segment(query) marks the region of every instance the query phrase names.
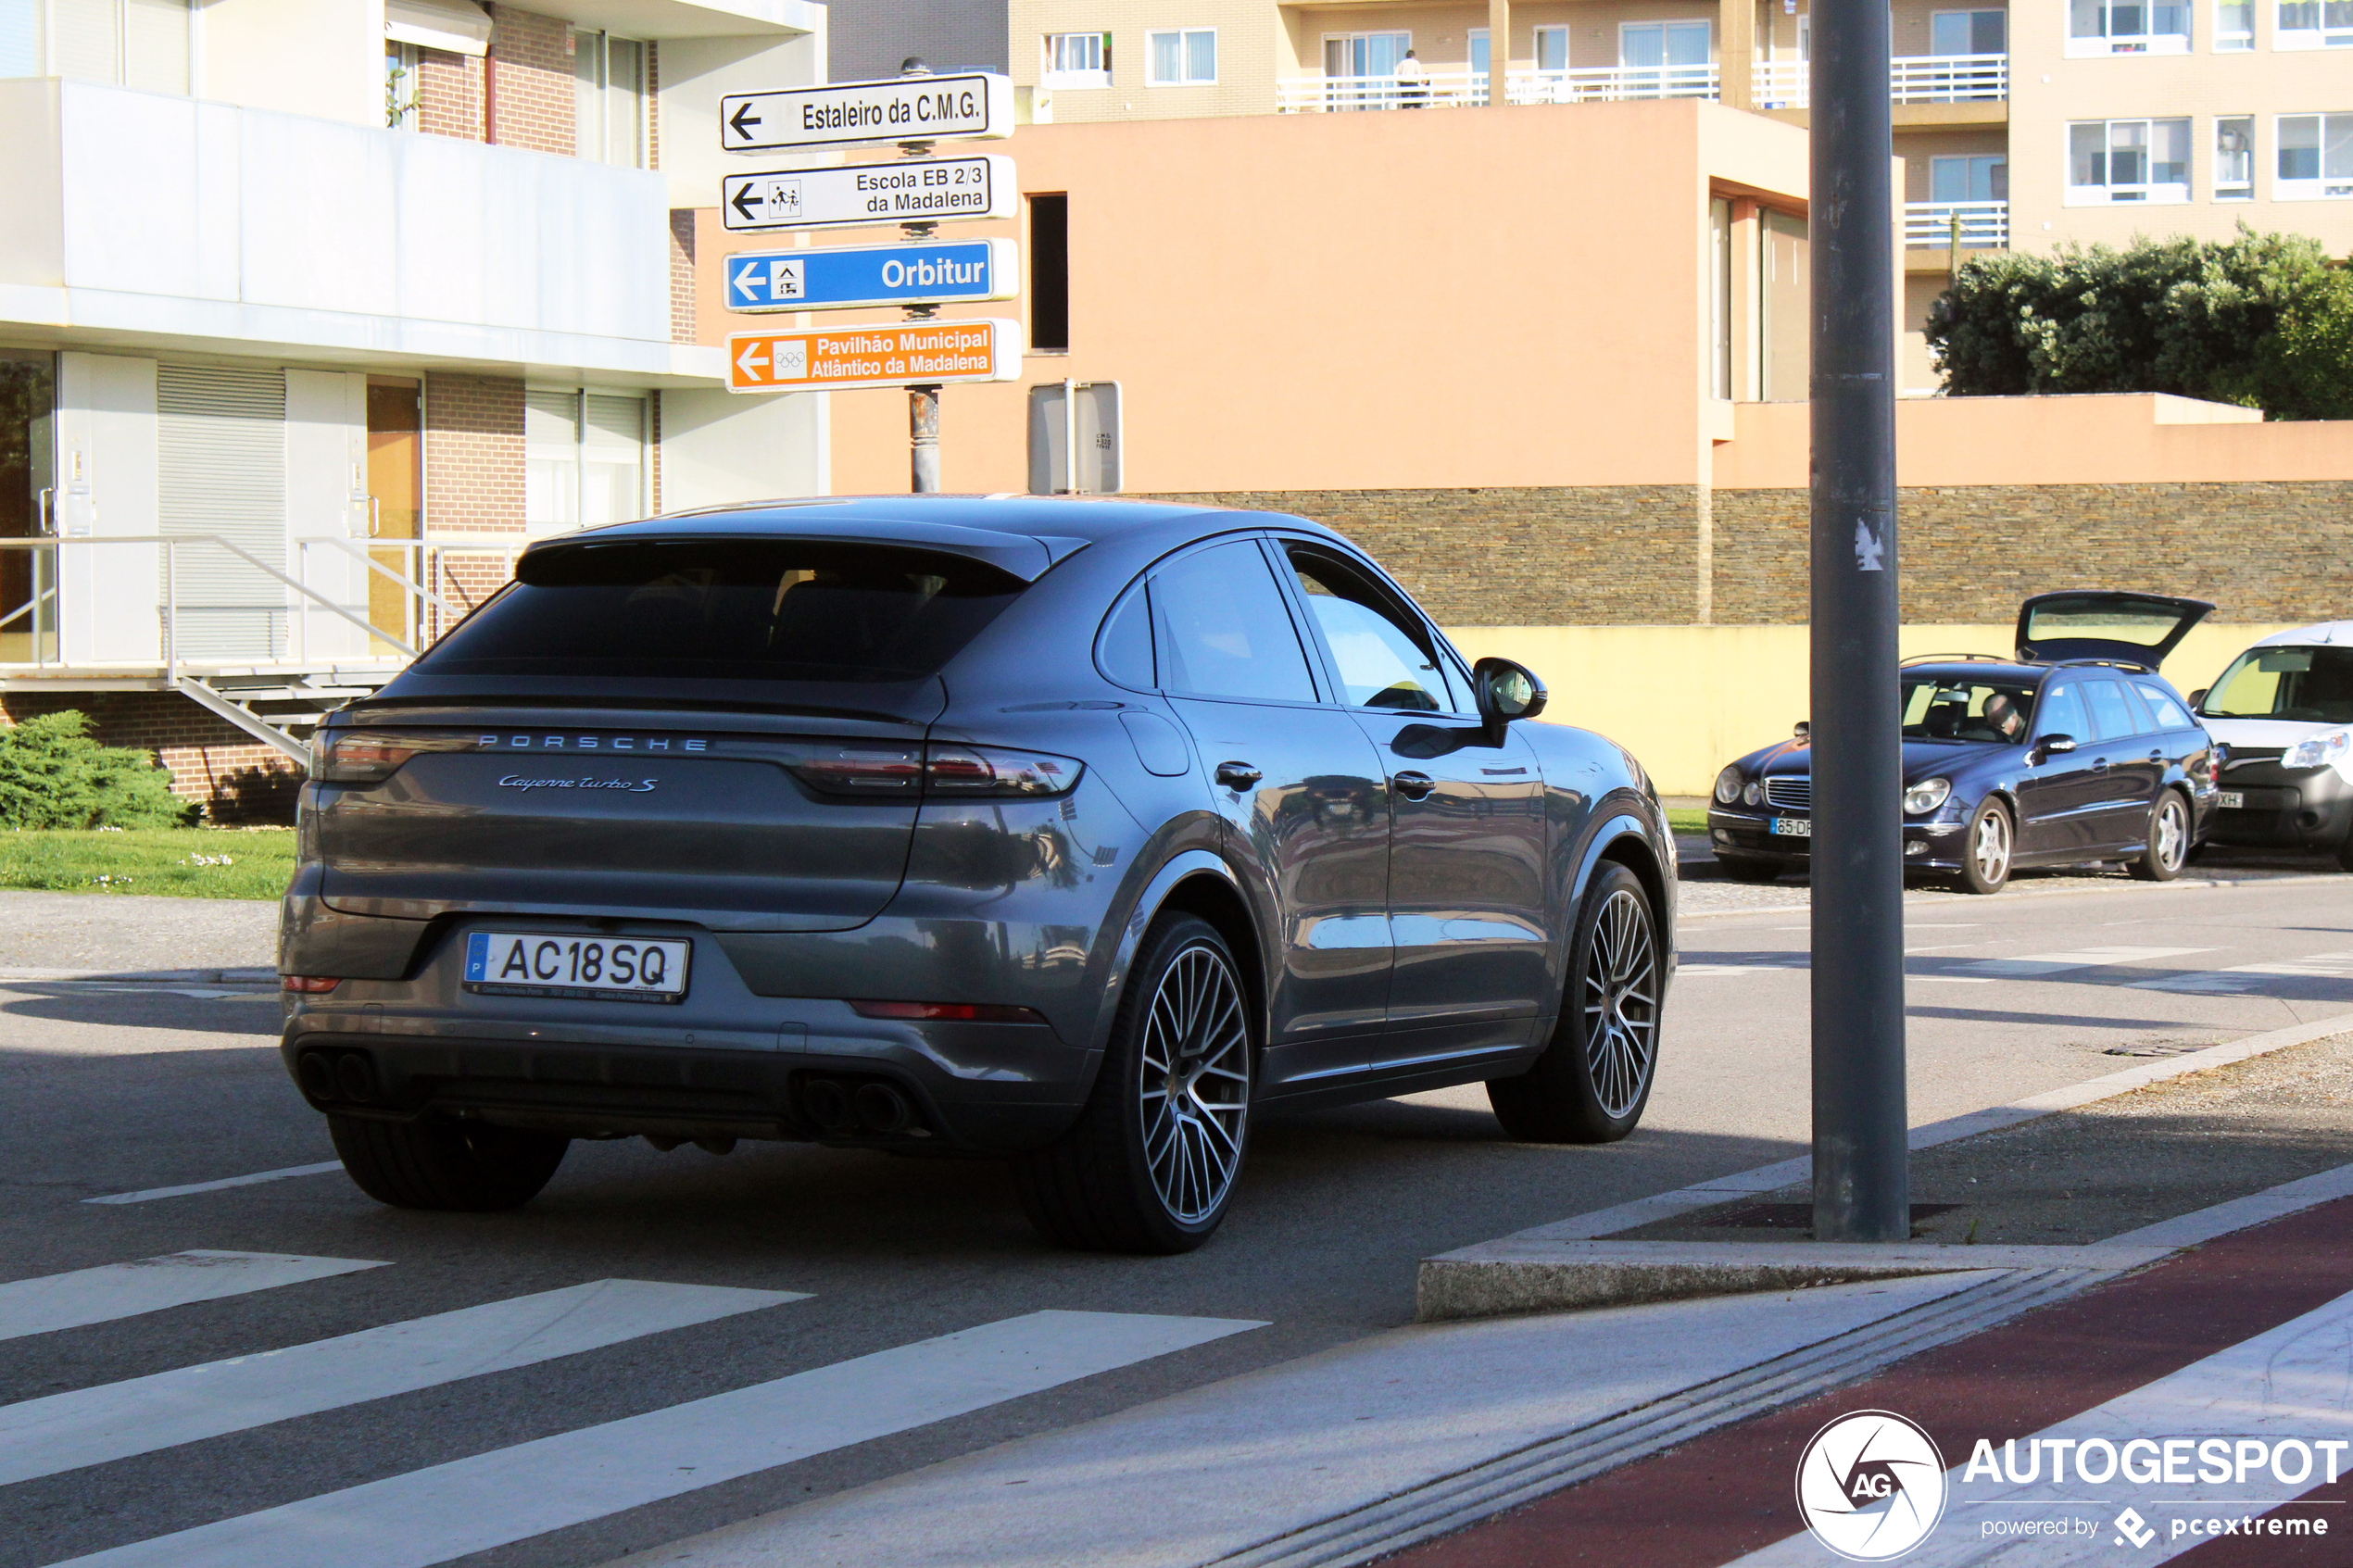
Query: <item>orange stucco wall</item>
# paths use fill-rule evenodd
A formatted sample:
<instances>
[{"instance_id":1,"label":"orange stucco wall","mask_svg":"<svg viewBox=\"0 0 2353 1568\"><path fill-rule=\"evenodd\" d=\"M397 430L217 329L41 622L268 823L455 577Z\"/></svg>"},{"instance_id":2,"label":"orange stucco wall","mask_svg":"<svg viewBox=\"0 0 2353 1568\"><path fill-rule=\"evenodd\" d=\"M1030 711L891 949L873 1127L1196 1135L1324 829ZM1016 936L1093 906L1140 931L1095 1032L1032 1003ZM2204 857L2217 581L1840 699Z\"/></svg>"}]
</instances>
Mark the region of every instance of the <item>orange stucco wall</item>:
<instances>
[{"instance_id":1,"label":"orange stucco wall","mask_svg":"<svg viewBox=\"0 0 2353 1568\"><path fill-rule=\"evenodd\" d=\"M1126 487L1130 492L1694 483L1705 459L1706 208L1711 184L1804 200L1805 133L1780 122L1691 101L1435 112L1250 118L1025 127L1010 144L1025 192L1069 194L1072 352L1026 358L1022 383L949 387L942 399L943 487L984 492L1026 488L1026 386L1065 379L1121 381L1125 397ZM902 492L908 487L906 399L895 391L831 394L835 492ZM698 249L701 329L710 342L756 324L720 307L718 263L726 253L779 247L774 237L725 235L706 220ZM943 313L1027 318L1026 299ZM956 238L1016 232L1017 225L964 223ZM826 236L824 244L895 237L889 230Z\"/></svg>"}]
</instances>

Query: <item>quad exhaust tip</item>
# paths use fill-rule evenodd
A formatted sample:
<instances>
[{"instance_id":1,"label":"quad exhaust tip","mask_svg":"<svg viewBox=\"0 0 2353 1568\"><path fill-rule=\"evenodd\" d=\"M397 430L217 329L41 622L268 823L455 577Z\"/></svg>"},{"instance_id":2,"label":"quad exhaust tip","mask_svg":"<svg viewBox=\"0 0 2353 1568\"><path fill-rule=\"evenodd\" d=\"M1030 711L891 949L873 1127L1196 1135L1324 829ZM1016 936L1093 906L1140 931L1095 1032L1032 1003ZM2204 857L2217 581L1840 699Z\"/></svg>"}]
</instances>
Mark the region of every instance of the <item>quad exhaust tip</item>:
<instances>
[{"instance_id":1,"label":"quad exhaust tip","mask_svg":"<svg viewBox=\"0 0 2353 1568\"><path fill-rule=\"evenodd\" d=\"M824 1076L805 1081L800 1092L800 1105L805 1115L823 1135L840 1135L857 1133L884 1136L923 1133L916 1109L908 1093L887 1080L872 1079L847 1083Z\"/></svg>"}]
</instances>

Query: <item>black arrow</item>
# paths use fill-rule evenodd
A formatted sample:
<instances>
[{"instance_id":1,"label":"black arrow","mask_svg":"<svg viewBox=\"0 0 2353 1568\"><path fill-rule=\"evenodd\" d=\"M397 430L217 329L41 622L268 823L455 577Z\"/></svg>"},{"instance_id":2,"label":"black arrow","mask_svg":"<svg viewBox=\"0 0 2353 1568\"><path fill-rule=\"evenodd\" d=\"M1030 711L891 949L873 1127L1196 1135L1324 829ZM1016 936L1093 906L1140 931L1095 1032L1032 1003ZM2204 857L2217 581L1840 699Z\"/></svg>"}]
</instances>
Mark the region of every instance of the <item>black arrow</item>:
<instances>
[{"instance_id":1,"label":"black arrow","mask_svg":"<svg viewBox=\"0 0 2353 1568\"><path fill-rule=\"evenodd\" d=\"M753 197L754 187L748 184L738 189L729 203L746 221L754 220L759 215L752 210L752 205L747 205L749 199L755 205L763 205Z\"/></svg>"},{"instance_id":2,"label":"black arrow","mask_svg":"<svg viewBox=\"0 0 2353 1568\"><path fill-rule=\"evenodd\" d=\"M728 123L739 139L749 140L752 133L751 128L762 123L761 117L750 112L753 107L749 101L739 106Z\"/></svg>"}]
</instances>

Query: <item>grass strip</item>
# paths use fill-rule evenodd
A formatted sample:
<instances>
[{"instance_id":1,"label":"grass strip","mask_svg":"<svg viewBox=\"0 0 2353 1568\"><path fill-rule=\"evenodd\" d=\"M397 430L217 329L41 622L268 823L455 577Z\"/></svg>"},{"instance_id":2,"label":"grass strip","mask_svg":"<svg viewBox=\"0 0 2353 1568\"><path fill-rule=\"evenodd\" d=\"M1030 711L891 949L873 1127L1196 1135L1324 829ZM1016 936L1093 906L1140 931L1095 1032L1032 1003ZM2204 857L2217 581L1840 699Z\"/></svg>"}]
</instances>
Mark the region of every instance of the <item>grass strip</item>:
<instances>
[{"instance_id":1,"label":"grass strip","mask_svg":"<svg viewBox=\"0 0 2353 1568\"><path fill-rule=\"evenodd\" d=\"M296 834L290 828L225 829L29 830L0 834L0 886L72 892L274 900L283 893L296 865Z\"/></svg>"}]
</instances>

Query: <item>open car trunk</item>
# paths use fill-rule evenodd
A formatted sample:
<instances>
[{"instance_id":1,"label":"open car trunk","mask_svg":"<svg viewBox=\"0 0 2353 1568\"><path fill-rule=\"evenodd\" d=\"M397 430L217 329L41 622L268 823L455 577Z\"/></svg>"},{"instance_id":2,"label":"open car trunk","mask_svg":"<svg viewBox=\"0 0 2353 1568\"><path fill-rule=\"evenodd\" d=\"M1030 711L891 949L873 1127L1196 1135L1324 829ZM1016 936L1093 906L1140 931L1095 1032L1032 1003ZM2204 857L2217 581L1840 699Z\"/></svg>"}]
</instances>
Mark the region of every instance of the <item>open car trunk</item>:
<instances>
[{"instance_id":1,"label":"open car trunk","mask_svg":"<svg viewBox=\"0 0 2353 1568\"><path fill-rule=\"evenodd\" d=\"M2016 633L2018 657L2025 661L2050 662L2076 659L2106 659L2143 665L2154 671L2196 625L2212 612L2216 606L2205 601L2123 591L2062 591L2032 596L2020 607Z\"/></svg>"}]
</instances>

